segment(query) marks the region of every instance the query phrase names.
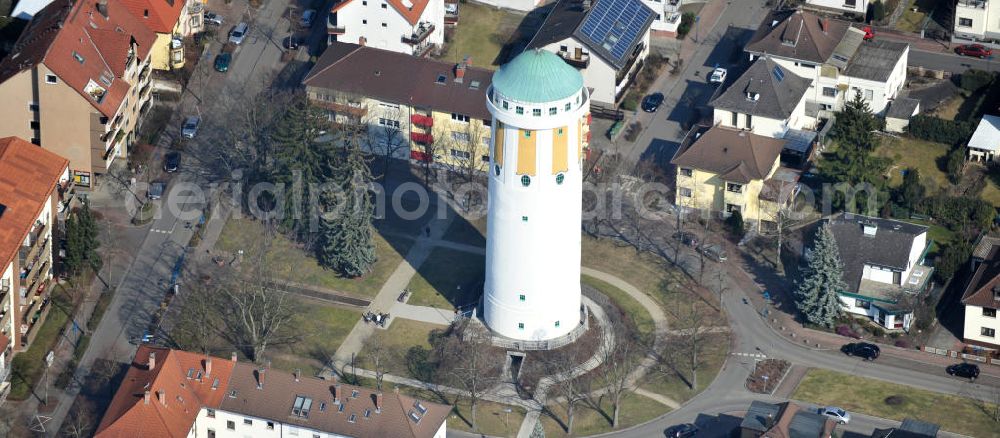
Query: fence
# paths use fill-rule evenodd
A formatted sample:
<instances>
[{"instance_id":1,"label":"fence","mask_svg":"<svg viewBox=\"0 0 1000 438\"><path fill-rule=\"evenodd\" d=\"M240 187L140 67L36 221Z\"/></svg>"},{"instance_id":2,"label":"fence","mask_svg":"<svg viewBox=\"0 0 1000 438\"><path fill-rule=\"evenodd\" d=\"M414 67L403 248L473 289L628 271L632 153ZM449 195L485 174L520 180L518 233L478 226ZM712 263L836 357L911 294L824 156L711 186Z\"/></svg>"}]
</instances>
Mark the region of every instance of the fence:
<instances>
[{"instance_id":1,"label":"fence","mask_svg":"<svg viewBox=\"0 0 1000 438\"><path fill-rule=\"evenodd\" d=\"M1000 358L995 358L951 350L935 348L934 347L924 346L921 350L927 353L954 358L959 358L973 361L988 365L996 366L1000 367Z\"/></svg>"}]
</instances>

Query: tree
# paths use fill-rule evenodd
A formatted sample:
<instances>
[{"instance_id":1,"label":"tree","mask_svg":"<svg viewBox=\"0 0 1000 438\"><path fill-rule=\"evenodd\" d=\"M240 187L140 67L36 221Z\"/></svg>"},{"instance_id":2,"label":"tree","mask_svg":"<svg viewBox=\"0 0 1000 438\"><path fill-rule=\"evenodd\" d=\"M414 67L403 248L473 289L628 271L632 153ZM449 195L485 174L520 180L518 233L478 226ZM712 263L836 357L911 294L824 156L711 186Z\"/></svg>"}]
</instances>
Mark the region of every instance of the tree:
<instances>
[{"instance_id":1,"label":"tree","mask_svg":"<svg viewBox=\"0 0 1000 438\"><path fill-rule=\"evenodd\" d=\"M946 164L947 175L950 181L954 184L958 184L961 180L963 175L966 162L964 148L960 147L955 147L948 153Z\"/></svg>"},{"instance_id":2,"label":"tree","mask_svg":"<svg viewBox=\"0 0 1000 438\"><path fill-rule=\"evenodd\" d=\"M803 278L796 290L796 296L799 309L803 314L808 322L826 327L833 327L836 318L841 315L841 305L837 294L847 289L843 279L843 265L835 237L829 224L824 224L819 230L807 264Z\"/></svg>"},{"instance_id":3,"label":"tree","mask_svg":"<svg viewBox=\"0 0 1000 438\"><path fill-rule=\"evenodd\" d=\"M483 171L483 156L488 154L486 145L490 144L486 127L478 120L469 120L462 131L454 131L450 133L452 140L450 144L451 150L447 151L453 159L450 161L452 170L458 174L464 181L470 181L478 174Z\"/></svg>"},{"instance_id":4,"label":"tree","mask_svg":"<svg viewBox=\"0 0 1000 438\"><path fill-rule=\"evenodd\" d=\"M370 119L368 123L372 125L367 131L367 145L372 152L383 156L383 167L381 176L383 180L389 176L392 161L398 152L410 146L410 139L406 136L407 129L405 124L409 122L399 108L391 108L379 106L371 111Z\"/></svg>"},{"instance_id":5,"label":"tree","mask_svg":"<svg viewBox=\"0 0 1000 438\"><path fill-rule=\"evenodd\" d=\"M359 147L355 145L347 145L336 171L334 183L343 200L335 211L324 214L320 222L320 237L317 249L317 257L321 265L336 270L343 276L351 278L362 276L371 270L377 260L372 225L374 209L369 185L371 181L371 175Z\"/></svg>"},{"instance_id":6,"label":"tree","mask_svg":"<svg viewBox=\"0 0 1000 438\"><path fill-rule=\"evenodd\" d=\"M375 383L376 389L381 391L384 377L387 371L387 364L399 359L390 357L392 352L388 347L380 334L374 336L370 336L366 344L365 354L362 360L367 362L375 374Z\"/></svg>"},{"instance_id":7,"label":"tree","mask_svg":"<svg viewBox=\"0 0 1000 438\"><path fill-rule=\"evenodd\" d=\"M635 339L628 335L627 331L622 329L623 324L616 324L616 335L614 344L602 343L598 350L603 359L604 366L601 373L597 377L599 386L605 388L606 393L610 398L612 406L612 427L617 428L619 423L621 404L623 395L630 389L629 377L639 364L639 347ZM599 408L601 404L599 399L596 403L590 403Z\"/></svg>"},{"instance_id":8,"label":"tree","mask_svg":"<svg viewBox=\"0 0 1000 438\"><path fill-rule=\"evenodd\" d=\"M87 267L99 272L102 263L97 251L100 245L96 221L86 202L82 207L73 214L66 222L66 255L64 262L68 272L75 275L80 273Z\"/></svg>"},{"instance_id":9,"label":"tree","mask_svg":"<svg viewBox=\"0 0 1000 438\"><path fill-rule=\"evenodd\" d=\"M738 238L742 238L745 231L743 218L741 212L735 209L725 221L728 228L730 232L734 237Z\"/></svg>"},{"instance_id":10,"label":"tree","mask_svg":"<svg viewBox=\"0 0 1000 438\"><path fill-rule=\"evenodd\" d=\"M919 169L914 168L907 168L902 184L898 190L897 203L907 208L911 209L917 206L924 198L926 190L920 181Z\"/></svg>"},{"instance_id":11,"label":"tree","mask_svg":"<svg viewBox=\"0 0 1000 438\"><path fill-rule=\"evenodd\" d=\"M876 0L872 5L872 14L874 21L878 22L882 22L886 17L887 12L884 3L880 0Z\"/></svg>"},{"instance_id":12,"label":"tree","mask_svg":"<svg viewBox=\"0 0 1000 438\"><path fill-rule=\"evenodd\" d=\"M478 402L499 380L504 361L501 352L490 345L490 335L485 327L462 320L452 328L452 335L441 339L435 352L443 376L449 384L464 391L470 402L471 414L471 426L473 431L478 430L477 417Z\"/></svg>"},{"instance_id":13,"label":"tree","mask_svg":"<svg viewBox=\"0 0 1000 438\"><path fill-rule=\"evenodd\" d=\"M867 101L858 90L852 100L846 103L843 111L837 113L837 122L834 126L833 136L837 141L837 147L820 162L820 170L827 180L838 183L857 184L863 183L870 184L877 190L882 189L885 184L884 175L890 163L888 158L875 156L874 151L879 147L879 140L875 133L881 126L881 121L872 113ZM846 208L846 198L839 196L834 200L837 207ZM867 204L869 192L855 200L859 206Z\"/></svg>"},{"instance_id":14,"label":"tree","mask_svg":"<svg viewBox=\"0 0 1000 438\"><path fill-rule=\"evenodd\" d=\"M934 274L940 283L946 283L961 267L967 261L972 249L971 246L967 240L961 238L943 248L941 254L936 258Z\"/></svg>"}]
</instances>

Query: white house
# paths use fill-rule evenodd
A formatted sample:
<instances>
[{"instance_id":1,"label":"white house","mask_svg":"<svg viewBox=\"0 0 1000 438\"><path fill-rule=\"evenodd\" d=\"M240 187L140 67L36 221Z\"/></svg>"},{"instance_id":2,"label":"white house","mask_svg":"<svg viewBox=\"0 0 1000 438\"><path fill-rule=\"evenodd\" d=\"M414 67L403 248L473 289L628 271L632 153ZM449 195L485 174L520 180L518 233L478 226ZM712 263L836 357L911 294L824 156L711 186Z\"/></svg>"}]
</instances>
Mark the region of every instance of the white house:
<instances>
[{"instance_id":1,"label":"white house","mask_svg":"<svg viewBox=\"0 0 1000 438\"><path fill-rule=\"evenodd\" d=\"M1000 116L990 115L984 115L980 121L976 129L967 144L967 160L986 163L995 161L997 152L1000 147Z\"/></svg>"},{"instance_id":2,"label":"white house","mask_svg":"<svg viewBox=\"0 0 1000 438\"><path fill-rule=\"evenodd\" d=\"M709 103L713 108L713 124L742 129L747 129L756 134L774 138L784 138L788 130L810 129L814 127L816 119L806 115L806 93L810 86L810 80L791 72L769 57L764 57L756 60L741 76L731 83L716 97Z\"/></svg>"},{"instance_id":3,"label":"white house","mask_svg":"<svg viewBox=\"0 0 1000 438\"><path fill-rule=\"evenodd\" d=\"M445 9L443 0L341 0L334 2L327 19L328 42L338 41L366 45L396 52L422 56L441 46L444 41L444 25Z\"/></svg>"},{"instance_id":4,"label":"white house","mask_svg":"<svg viewBox=\"0 0 1000 438\"><path fill-rule=\"evenodd\" d=\"M1000 38L1000 7L995 0L957 0L953 23L953 35L954 39L974 40L974 41Z\"/></svg>"},{"instance_id":5,"label":"white house","mask_svg":"<svg viewBox=\"0 0 1000 438\"><path fill-rule=\"evenodd\" d=\"M913 320L913 301L927 288L933 268L922 265L928 247L927 236L928 227L894 220L842 213L827 220L837 242L843 266L843 279L847 288L839 294L841 303L846 312L869 317L882 327L892 330L909 330Z\"/></svg>"},{"instance_id":6,"label":"white house","mask_svg":"<svg viewBox=\"0 0 1000 438\"><path fill-rule=\"evenodd\" d=\"M796 10L771 11L757 30L746 47L751 60L767 55L783 67L813 81L807 95L810 115L817 115L819 111L837 111L858 92L867 100L873 112L882 115L891 102L899 96L905 83L909 44L876 39L864 42L864 32L843 21L818 16L808 11Z\"/></svg>"},{"instance_id":7,"label":"white house","mask_svg":"<svg viewBox=\"0 0 1000 438\"><path fill-rule=\"evenodd\" d=\"M807 4L824 9L835 10L839 12L847 12L859 15L863 17L867 12L869 5L869 0L806 0Z\"/></svg>"},{"instance_id":8,"label":"white house","mask_svg":"<svg viewBox=\"0 0 1000 438\"><path fill-rule=\"evenodd\" d=\"M651 25L651 29L654 35L667 36L675 36L681 21L681 14L680 7L684 0L642 0L642 3L655 12L656 16Z\"/></svg>"},{"instance_id":9,"label":"white house","mask_svg":"<svg viewBox=\"0 0 1000 438\"><path fill-rule=\"evenodd\" d=\"M586 87L591 89L591 103L612 107L618 104L642 67L649 52L650 28L657 14L640 0L559 0L552 8L542 25L527 46L526 50L544 49L555 53L572 66L580 70Z\"/></svg>"},{"instance_id":10,"label":"white house","mask_svg":"<svg viewBox=\"0 0 1000 438\"><path fill-rule=\"evenodd\" d=\"M971 258L971 269L973 273L963 293L961 300L965 307L963 335L964 342L981 347L995 350L1000 348L1000 341L996 335L1000 328L1000 320L997 316L997 311L1000 306L1000 237L984 236L976 243Z\"/></svg>"}]
</instances>

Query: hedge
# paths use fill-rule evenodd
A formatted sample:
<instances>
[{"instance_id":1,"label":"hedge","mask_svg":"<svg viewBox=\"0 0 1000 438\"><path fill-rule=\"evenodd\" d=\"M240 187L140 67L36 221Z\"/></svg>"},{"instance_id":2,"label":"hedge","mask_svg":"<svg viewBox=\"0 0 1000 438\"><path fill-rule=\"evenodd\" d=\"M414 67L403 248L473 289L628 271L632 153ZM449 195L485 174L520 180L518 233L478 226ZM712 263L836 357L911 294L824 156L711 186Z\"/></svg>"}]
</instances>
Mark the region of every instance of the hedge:
<instances>
[{"instance_id":1,"label":"hedge","mask_svg":"<svg viewBox=\"0 0 1000 438\"><path fill-rule=\"evenodd\" d=\"M952 145L958 145L968 140L972 133L974 128L973 123L948 120L930 116L918 115L911 118L909 128L909 134L919 139Z\"/></svg>"}]
</instances>

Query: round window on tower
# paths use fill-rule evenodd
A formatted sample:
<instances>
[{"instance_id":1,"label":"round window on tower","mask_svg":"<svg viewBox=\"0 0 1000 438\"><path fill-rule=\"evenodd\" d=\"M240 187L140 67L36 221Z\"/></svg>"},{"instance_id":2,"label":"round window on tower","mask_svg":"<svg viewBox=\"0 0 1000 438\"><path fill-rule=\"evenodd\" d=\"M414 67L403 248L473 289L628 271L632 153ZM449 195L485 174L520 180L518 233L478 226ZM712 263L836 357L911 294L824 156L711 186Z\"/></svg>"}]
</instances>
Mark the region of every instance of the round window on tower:
<instances>
[{"instance_id":1,"label":"round window on tower","mask_svg":"<svg viewBox=\"0 0 1000 438\"><path fill-rule=\"evenodd\" d=\"M557 184L561 185L564 181L565 176L564 175L563 173L558 173L555 179L555 180Z\"/></svg>"},{"instance_id":2,"label":"round window on tower","mask_svg":"<svg viewBox=\"0 0 1000 438\"><path fill-rule=\"evenodd\" d=\"M530 185L531 181L530 177L526 175L523 175L521 178L521 184L526 187L527 187Z\"/></svg>"},{"instance_id":3,"label":"round window on tower","mask_svg":"<svg viewBox=\"0 0 1000 438\"><path fill-rule=\"evenodd\" d=\"M501 169L499 165L495 165L494 168L494 172L496 176L500 176L501 172Z\"/></svg>"}]
</instances>

